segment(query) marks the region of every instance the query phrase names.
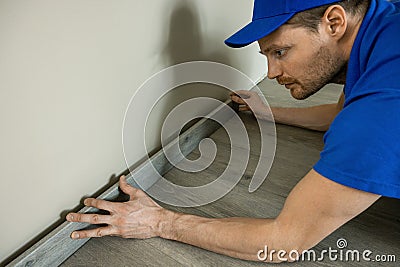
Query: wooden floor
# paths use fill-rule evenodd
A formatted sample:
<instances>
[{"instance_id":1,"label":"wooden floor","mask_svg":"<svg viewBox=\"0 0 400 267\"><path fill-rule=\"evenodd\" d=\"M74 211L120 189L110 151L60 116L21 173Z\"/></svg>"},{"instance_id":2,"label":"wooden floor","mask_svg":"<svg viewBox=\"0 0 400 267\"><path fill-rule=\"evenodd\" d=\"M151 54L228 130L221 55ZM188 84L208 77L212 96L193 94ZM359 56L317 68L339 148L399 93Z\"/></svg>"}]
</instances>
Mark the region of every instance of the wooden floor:
<instances>
[{"instance_id":1,"label":"wooden floor","mask_svg":"<svg viewBox=\"0 0 400 267\"><path fill-rule=\"evenodd\" d=\"M170 208L176 210L208 217L246 216L251 217L274 217L278 215L288 194L294 186L312 167L319 158L319 153L323 146L321 133L283 125L277 125L277 149L274 162L267 179L257 191L253 193L248 192L249 183L258 160L259 131L256 122L250 114L240 114L250 135L251 145L251 159L245 174L239 183L231 192L221 199L211 204L197 208ZM106 237L98 239L92 239L67 260L62 266L208 266L260 266L266 264L239 260L217 254L188 245L157 238L145 240L131 240L113 237ZM382 254L393 254L400 262L400 200L383 198L365 212L332 234L315 247L316 252L327 248L337 249L336 242L339 238L345 238L348 243L347 249L362 251L368 249L372 251L373 255ZM228 161L230 144L224 130L220 129L211 136L216 143L218 148L217 158L211 166L202 172L195 174L185 173L173 168L165 177L177 184L191 186L205 184L216 178L224 169ZM337 101L340 91L339 87L330 87L305 102L291 100L287 90L271 82L265 81L259 86L266 95L271 105L288 106L296 106L309 105L333 102ZM379 263L326 261L320 262L308 262L284 263L279 266L380 266ZM193 159L198 157L199 153L196 149L189 157ZM394 263L381 263L381 266L399 266Z\"/></svg>"}]
</instances>

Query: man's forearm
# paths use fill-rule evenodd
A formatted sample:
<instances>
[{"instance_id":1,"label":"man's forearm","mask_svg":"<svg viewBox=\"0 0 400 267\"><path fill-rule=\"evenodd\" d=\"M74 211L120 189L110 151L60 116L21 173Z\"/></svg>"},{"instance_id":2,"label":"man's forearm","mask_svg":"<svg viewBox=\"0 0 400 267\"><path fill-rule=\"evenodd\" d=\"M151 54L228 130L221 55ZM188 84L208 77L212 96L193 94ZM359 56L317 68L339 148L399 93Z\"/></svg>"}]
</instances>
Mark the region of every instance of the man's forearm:
<instances>
[{"instance_id":1,"label":"man's forearm","mask_svg":"<svg viewBox=\"0 0 400 267\"><path fill-rule=\"evenodd\" d=\"M171 212L167 211L166 219L160 228L160 237L186 243L212 251L230 256L247 260L258 260L257 256L257 252L262 249L267 245L271 250L276 246L282 248L282 244L275 244L276 226L273 219L238 218L229 218L217 219L205 218L192 215Z\"/></svg>"},{"instance_id":2,"label":"man's forearm","mask_svg":"<svg viewBox=\"0 0 400 267\"><path fill-rule=\"evenodd\" d=\"M129 201L121 203L111 202L105 200L89 198L85 200L85 205L110 212L110 215L71 213L67 216L67 221L95 224L105 224L106 226L75 231L70 235L74 239L78 239L111 235L129 238L149 238L157 236L186 243L219 253L247 260L263 260L276 262L297 260L291 253L296 251L298 256L305 250L314 246L324 238L345 223L359 214L375 202L380 196L344 186L336 183L311 170L295 187L288 196L281 212L275 219L233 218L213 219L178 213L163 208L151 199L145 192L129 185L123 177L120 178L120 189L130 197Z\"/></svg>"},{"instance_id":3,"label":"man's forearm","mask_svg":"<svg viewBox=\"0 0 400 267\"><path fill-rule=\"evenodd\" d=\"M291 125L314 130L321 131L327 131L331 123L339 111L337 105L338 104L326 104L317 106L302 108L288 108L272 107L271 109L276 123Z\"/></svg>"}]
</instances>

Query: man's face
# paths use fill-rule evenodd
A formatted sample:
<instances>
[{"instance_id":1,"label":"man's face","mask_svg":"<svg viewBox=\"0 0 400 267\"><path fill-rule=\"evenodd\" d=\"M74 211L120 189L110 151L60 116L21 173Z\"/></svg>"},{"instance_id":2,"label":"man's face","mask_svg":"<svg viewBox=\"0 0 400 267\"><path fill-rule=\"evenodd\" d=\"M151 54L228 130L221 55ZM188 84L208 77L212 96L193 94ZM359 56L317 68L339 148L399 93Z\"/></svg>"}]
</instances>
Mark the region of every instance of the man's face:
<instances>
[{"instance_id":1,"label":"man's face","mask_svg":"<svg viewBox=\"0 0 400 267\"><path fill-rule=\"evenodd\" d=\"M335 44L329 37L312 31L303 27L296 27L292 25L285 24L277 30L269 35L259 40L260 52L266 56L268 60L268 77L271 79L277 79L277 81L291 91L291 95L295 98L300 100L305 99L317 92L324 86L331 82L338 82L339 76L345 74L346 65L346 61Z\"/></svg>"}]
</instances>

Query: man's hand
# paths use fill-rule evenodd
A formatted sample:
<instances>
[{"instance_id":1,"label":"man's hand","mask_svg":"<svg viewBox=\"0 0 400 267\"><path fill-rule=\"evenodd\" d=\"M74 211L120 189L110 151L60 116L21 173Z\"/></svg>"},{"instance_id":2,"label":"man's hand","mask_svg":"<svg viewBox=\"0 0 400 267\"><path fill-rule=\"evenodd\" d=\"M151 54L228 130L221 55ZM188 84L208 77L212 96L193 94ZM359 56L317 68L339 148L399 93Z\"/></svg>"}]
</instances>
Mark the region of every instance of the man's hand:
<instances>
[{"instance_id":1,"label":"man's hand","mask_svg":"<svg viewBox=\"0 0 400 267\"><path fill-rule=\"evenodd\" d=\"M344 94L341 95L338 103L321 105L301 108L279 107L273 107L269 108L255 91L247 91L241 90L230 93L231 100L239 105L239 111L252 111L256 118L283 124L295 126L318 131L326 131L329 129L330 125L338 113L342 110L344 103Z\"/></svg>"},{"instance_id":2,"label":"man's hand","mask_svg":"<svg viewBox=\"0 0 400 267\"><path fill-rule=\"evenodd\" d=\"M239 111L252 111L256 118L263 120L273 121L271 110L261 98L256 91L252 91L238 90L240 91L231 92L230 95L232 101L239 104Z\"/></svg>"},{"instance_id":3,"label":"man's hand","mask_svg":"<svg viewBox=\"0 0 400 267\"><path fill-rule=\"evenodd\" d=\"M89 198L84 201L84 205L108 211L111 215L89 214L69 213L66 218L69 222L81 222L93 224L107 224L107 226L89 230L74 231L71 235L72 239L77 239L93 237L99 237L108 235L119 236L126 238L138 238L143 239L158 236L160 235L160 224L161 220L168 211L161 207L142 191L131 186L127 183L124 176L120 177L120 189L130 197L129 201L122 203L111 202L98 199Z\"/></svg>"}]
</instances>

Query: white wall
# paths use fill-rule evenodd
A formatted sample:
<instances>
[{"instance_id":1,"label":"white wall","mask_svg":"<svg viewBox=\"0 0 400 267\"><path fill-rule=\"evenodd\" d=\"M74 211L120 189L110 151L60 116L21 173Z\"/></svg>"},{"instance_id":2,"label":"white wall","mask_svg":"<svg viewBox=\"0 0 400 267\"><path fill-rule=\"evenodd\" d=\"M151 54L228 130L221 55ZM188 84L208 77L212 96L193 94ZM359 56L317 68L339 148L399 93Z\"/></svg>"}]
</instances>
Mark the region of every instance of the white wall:
<instances>
[{"instance_id":1,"label":"white wall","mask_svg":"<svg viewBox=\"0 0 400 267\"><path fill-rule=\"evenodd\" d=\"M223 40L251 18L251 1L213 0L151 0L147 1L123 0L116 1L100 0L0 0L0 121L1 125L0 148L1 191L0 196L0 262L58 219L62 211L75 207L83 196L91 194L107 183L110 177L126 169L122 151L121 137L124 112L131 97L137 89L149 76L170 65L190 60L214 60L227 63L241 70L254 79L260 78L265 72L265 60L258 55L256 46L238 50L230 49L224 46ZM151 147L156 148L160 123L153 121L150 125L154 128ZM225 97L225 92L210 90L206 93L221 99ZM160 114L153 117L161 121L166 108L157 110ZM145 156L145 151L138 149L137 160ZM175 104L171 99L167 104L169 109Z\"/></svg>"}]
</instances>

